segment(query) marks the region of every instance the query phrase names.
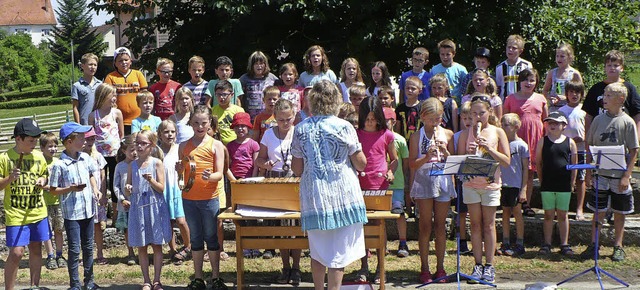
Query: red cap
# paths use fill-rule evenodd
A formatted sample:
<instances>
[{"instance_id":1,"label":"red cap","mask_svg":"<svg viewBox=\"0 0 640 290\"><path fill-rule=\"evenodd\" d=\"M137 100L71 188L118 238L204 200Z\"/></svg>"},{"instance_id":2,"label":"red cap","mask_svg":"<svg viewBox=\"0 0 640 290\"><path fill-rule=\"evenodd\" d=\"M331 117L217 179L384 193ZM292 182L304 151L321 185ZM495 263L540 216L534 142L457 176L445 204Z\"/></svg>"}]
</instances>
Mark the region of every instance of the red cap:
<instances>
[{"instance_id":1,"label":"red cap","mask_svg":"<svg viewBox=\"0 0 640 290\"><path fill-rule=\"evenodd\" d=\"M249 114L245 112L239 112L234 115L232 120L231 129L235 128L236 126L243 125L247 126L250 129L254 128L253 127L251 123L251 119Z\"/></svg>"},{"instance_id":2,"label":"red cap","mask_svg":"<svg viewBox=\"0 0 640 290\"><path fill-rule=\"evenodd\" d=\"M387 120L391 119L395 121L396 119L396 115L395 111L391 108L385 107L383 109L385 120Z\"/></svg>"}]
</instances>

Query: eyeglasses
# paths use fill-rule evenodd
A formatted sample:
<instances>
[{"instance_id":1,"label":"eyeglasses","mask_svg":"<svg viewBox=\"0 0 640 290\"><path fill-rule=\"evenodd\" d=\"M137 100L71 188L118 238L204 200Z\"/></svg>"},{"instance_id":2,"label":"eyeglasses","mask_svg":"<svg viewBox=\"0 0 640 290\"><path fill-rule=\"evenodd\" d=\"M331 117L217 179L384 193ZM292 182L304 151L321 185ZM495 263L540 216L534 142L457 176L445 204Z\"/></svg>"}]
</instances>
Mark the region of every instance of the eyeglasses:
<instances>
[{"instance_id":1,"label":"eyeglasses","mask_svg":"<svg viewBox=\"0 0 640 290\"><path fill-rule=\"evenodd\" d=\"M173 70L168 70L166 71L160 71L161 73L166 74L172 74L173 72Z\"/></svg>"},{"instance_id":2,"label":"eyeglasses","mask_svg":"<svg viewBox=\"0 0 640 290\"><path fill-rule=\"evenodd\" d=\"M216 93L214 94L218 97L222 97L225 98L230 96L233 94L231 93Z\"/></svg>"},{"instance_id":3,"label":"eyeglasses","mask_svg":"<svg viewBox=\"0 0 640 290\"><path fill-rule=\"evenodd\" d=\"M490 101L488 97L484 95L479 95L472 97L471 102L473 103L477 101L481 101L490 104Z\"/></svg>"},{"instance_id":4,"label":"eyeglasses","mask_svg":"<svg viewBox=\"0 0 640 290\"><path fill-rule=\"evenodd\" d=\"M149 145L152 143L148 142L137 141L133 143L137 146L144 147L150 146Z\"/></svg>"}]
</instances>

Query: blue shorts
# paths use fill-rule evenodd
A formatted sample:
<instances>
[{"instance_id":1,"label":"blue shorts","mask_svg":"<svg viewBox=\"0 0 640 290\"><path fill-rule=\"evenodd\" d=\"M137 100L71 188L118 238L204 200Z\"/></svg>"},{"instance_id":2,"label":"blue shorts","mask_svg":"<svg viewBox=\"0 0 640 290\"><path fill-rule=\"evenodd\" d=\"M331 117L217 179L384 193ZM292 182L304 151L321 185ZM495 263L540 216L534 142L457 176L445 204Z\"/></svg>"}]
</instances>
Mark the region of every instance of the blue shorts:
<instances>
[{"instance_id":1,"label":"blue shorts","mask_svg":"<svg viewBox=\"0 0 640 290\"><path fill-rule=\"evenodd\" d=\"M404 189L392 189L393 192L392 197L392 204L396 203L400 203L403 208L405 206Z\"/></svg>"},{"instance_id":2,"label":"blue shorts","mask_svg":"<svg viewBox=\"0 0 640 290\"><path fill-rule=\"evenodd\" d=\"M199 251L204 250L205 242L209 251L216 251L220 249L217 234L217 218L220 208L218 198L207 200L193 200L183 199L183 205L186 219L190 232L191 247L193 251Z\"/></svg>"},{"instance_id":3,"label":"blue shorts","mask_svg":"<svg viewBox=\"0 0 640 290\"><path fill-rule=\"evenodd\" d=\"M18 226L6 226L6 243L8 247L20 247L27 246L31 242L39 242L46 241L51 239L51 230L48 218L44 218L44 219L30 224Z\"/></svg>"}]
</instances>

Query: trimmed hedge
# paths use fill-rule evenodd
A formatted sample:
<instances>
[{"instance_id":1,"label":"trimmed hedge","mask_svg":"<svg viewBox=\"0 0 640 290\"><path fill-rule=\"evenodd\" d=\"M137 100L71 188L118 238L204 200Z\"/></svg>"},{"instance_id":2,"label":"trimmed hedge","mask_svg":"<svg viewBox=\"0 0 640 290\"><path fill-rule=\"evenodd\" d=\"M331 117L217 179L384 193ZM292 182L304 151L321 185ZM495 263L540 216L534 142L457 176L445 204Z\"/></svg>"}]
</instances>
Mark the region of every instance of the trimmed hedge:
<instances>
[{"instance_id":1,"label":"trimmed hedge","mask_svg":"<svg viewBox=\"0 0 640 290\"><path fill-rule=\"evenodd\" d=\"M12 101L8 102L0 103L0 109L12 109L33 107L44 106L56 105L63 104L71 104L71 96L64 96L66 97L61 97L35 98L19 100Z\"/></svg>"},{"instance_id":2,"label":"trimmed hedge","mask_svg":"<svg viewBox=\"0 0 640 290\"><path fill-rule=\"evenodd\" d=\"M29 99L32 98L39 98L50 97L52 94L52 87L49 83L45 85L41 85L24 88L22 91L14 91L0 94L0 101L4 102L8 101Z\"/></svg>"}]
</instances>

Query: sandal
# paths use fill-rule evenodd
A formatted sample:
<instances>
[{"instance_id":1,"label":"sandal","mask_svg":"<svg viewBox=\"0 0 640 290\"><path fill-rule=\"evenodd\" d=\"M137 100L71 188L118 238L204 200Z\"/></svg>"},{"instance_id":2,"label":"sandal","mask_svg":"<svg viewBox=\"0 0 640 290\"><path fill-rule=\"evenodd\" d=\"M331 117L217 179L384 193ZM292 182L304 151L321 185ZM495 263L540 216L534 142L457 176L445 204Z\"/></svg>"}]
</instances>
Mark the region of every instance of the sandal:
<instances>
[{"instance_id":1,"label":"sandal","mask_svg":"<svg viewBox=\"0 0 640 290\"><path fill-rule=\"evenodd\" d=\"M301 282L301 273L299 269L293 268L290 273L289 280L290 283L294 286L299 286L299 285Z\"/></svg>"},{"instance_id":2,"label":"sandal","mask_svg":"<svg viewBox=\"0 0 640 290\"><path fill-rule=\"evenodd\" d=\"M576 214L575 216L575 220L578 221L584 221L586 220L584 216L584 214Z\"/></svg>"},{"instance_id":3,"label":"sandal","mask_svg":"<svg viewBox=\"0 0 640 290\"><path fill-rule=\"evenodd\" d=\"M380 271L378 270L376 270L374 278L373 283L379 285L381 280L380 277Z\"/></svg>"},{"instance_id":4,"label":"sandal","mask_svg":"<svg viewBox=\"0 0 640 290\"><path fill-rule=\"evenodd\" d=\"M181 250L174 255L173 256L174 262L182 262L190 259L191 257L191 249L184 247Z\"/></svg>"},{"instance_id":5,"label":"sandal","mask_svg":"<svg viewBox=\"0 0 640 290\"><path fill-rule=\"evenodd\" d=\"M103 257L99 257L101 258L98 258L94 260L94 264L101 265L107 265L108 263L107 259Z\"/></svg>"},{"instance_id":6,"label":"sandal","mask_svg":"<svg viewBox=\"0 0 640 290\"><path fill-rule=\"evenodd\" d=\"M149 283L144 283L141 288L141 290L153 290L152 287L153 286Z\"/></svg>"},{"instance_id":7,"label":"sandal","mask_svg":"<svg viewBox=\"0 0 640 290\"><path fill-rule=\"evenodd\" d=\"M220 253L220 259L221 261L225 261L229 260L230 257L229 256L226 252L222 251Z\"/></svg>"},{"instance_id":8,"label":"sandal","mask_svg":"<svg viewBox=\"0 0 640 290\"><path fill-rule=\"evenodd\" d=\"M565 256L570 257L574 255L574 253L570 247L569 245L563 245L562 247L561 245L560 254L561 254Z\"/></svg>"},{"instance_id":9,"label":"sandal","mask_svg":"<svg viewBox=\"0 0 640 290\"><path fill-rule=\"evenodd\" d=\"M535 212L528 204L529 203L523 203L522 206L523 215L529 217L535 217L536 213Z\"/></svg>"},{"instance_id":10,"label":"sandal","mask_svg":"<svg viewBox=\"0 0 640 290\"><path fill-rule=\"evenodd\" d=\"M288 284L290 280L291 270L292 269L284 268L283 268L280 275L277 279L276 282L280 284Z\"/></svg>"},{"instance_id":11,"label":"sandal","mask_svg":"<svg viewBox=\"0 0 640 290\"><path fill-rule=\"evenodd\" d=\"M354 282L359 283L363 283L368 281L368 279L369 271L366 269L360 269L357 273Z\"/></svg>"},{"instance_id":12,"label":"sandal","mask_svg":"<svg viewBox=\"0 0 640 290\"><path fill-rule=\"evenodd\" d=\"M159 282L155 282L153 285L153 286L152 290L163 290L162 284Z\"/></svg>"},{"instance_id":13,"label":"sandal","mask_svg":"<svg viewBox=\"0 0 640 290\"><path fill-rule=\"evenodd\" d=\"M543 245L542 245L538 252L541 255L547 255L551 253L551 245L545 244Z\"/></svg>"}]
</instances>

